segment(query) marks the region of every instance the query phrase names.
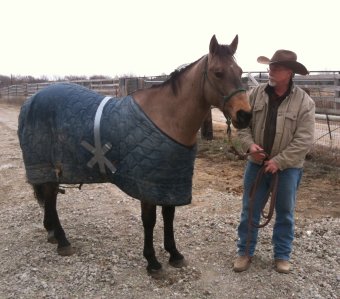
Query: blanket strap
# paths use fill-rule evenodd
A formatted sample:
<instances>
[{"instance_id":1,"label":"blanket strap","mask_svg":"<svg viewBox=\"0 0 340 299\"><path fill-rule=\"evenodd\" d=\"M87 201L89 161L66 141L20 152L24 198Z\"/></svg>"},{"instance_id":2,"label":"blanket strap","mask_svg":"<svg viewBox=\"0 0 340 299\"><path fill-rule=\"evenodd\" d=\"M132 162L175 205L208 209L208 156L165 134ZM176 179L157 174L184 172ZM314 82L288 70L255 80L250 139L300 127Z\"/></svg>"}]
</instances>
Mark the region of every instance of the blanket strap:
<instances>
[{"instance_id":1,"label":"blanket strap","mask_svg":"<svg viewBox=\"0 0 340 299\"><path fill-rule=\"evenodd\" d=\"M102 174L105 174L105 166L107 166L113 174L117 170L112 163L105 157L105 153L109 151L112 147L112 143L107 143L102 146L101 144L100 129L100 125L103 109L106 104L112 97L104 97L97 109L94 122L94 142L95 146L94 147L86 141L83 140L81 143L82 146L88 150L94 155L91 159L87 164L88 167L93 168L96 163L98 163L99 169Z\"/></svg>"}]
</instances>

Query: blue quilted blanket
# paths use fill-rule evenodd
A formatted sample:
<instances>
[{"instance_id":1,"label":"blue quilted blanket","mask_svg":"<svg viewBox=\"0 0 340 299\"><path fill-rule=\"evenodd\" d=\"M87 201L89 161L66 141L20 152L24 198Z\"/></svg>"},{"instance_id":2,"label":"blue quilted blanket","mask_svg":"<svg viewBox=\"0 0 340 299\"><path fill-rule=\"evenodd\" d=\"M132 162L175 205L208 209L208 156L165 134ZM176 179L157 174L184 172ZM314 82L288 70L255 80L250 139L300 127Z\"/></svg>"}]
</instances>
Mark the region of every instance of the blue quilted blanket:
<instances>
[{"instance_id":1,"label":"blue quilted blanket","mask_svg":"<svg viewBox=\"0 0 340 299\"><path fill-rule=\"evenodd\" d=\"M131 96L110 99L102 108L99 125L100 139L100 145L103 149L102 157L106 162L100 171L100 163L96 159L94 151L95 147L95 121L96 113L104 97L97 93L79 85L73 84L60 83L48 87L40 91L24 103L20 112L18 134L23 156L28 182L32 184L39 184L47 182L58 182L63 184L98 183L109 182L113 183L126 193L135 198L159 205L183 205L191 203L192 191L192 180L196 150L196 146L190 147L183 146L167 136L147 117Z\"/></svg>"}]
</instances>

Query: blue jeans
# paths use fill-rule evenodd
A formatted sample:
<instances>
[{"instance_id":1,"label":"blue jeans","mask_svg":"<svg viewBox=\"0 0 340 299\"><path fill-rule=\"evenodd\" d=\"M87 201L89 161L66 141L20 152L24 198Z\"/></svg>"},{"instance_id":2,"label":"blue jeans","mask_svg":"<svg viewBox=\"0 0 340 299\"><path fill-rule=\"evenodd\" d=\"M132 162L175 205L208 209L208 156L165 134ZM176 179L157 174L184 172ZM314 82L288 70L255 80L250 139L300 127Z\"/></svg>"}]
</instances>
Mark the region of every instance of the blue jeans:
<instances>
[{"instance_id":1,"label":"blue jeans","mask_svg":"<svg viewBox=\"0 0 340 299\"><path fill-rule=\"evenodd\" d=\"M302 168L289 168L278 172L278 188L275 207L276 216L273 231L272 239L274 254L274 259L289 260L292 249L292 244L294 237L294 215L296 195L303 172ZM238 227L238 235L239 239L237 243L239 256L247 254L248 221L249 194L257 174L262 166L249 161L248 160L244 175L244 189L242 202L243 204L240 223ZM259 224L261 215L262 202L266 195L272 179L272 174L265 173L258 187L255 197L255 201L253 205L253 223ZM251 226L249 234L250 241L248 255L253 256L255 251L259 229Z\"/></svg>"}]
</instances>

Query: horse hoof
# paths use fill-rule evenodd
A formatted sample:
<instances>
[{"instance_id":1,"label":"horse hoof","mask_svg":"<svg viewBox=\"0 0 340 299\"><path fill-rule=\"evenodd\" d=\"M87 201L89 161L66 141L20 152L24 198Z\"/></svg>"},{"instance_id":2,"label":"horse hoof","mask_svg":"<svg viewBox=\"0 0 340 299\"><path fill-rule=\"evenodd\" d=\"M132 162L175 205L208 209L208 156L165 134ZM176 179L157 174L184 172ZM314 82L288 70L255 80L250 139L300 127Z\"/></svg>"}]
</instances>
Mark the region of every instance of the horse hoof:
<instances>
[{"instance_id":1,"label":"horse hoof","mask_svg":"<svg viewBox=\"0 0 340 299\"><path fill-rule=\"evenodd\" d=\"M47 242L53 244L57 244L57 240L54 235L54 231L50 231L49 233L48 231Z\"/></svg>"},{"instance_id":2,"label":"horse hoof","mask_svg":"<svg viewBox=\"0 0 340 299\"><path fill-rule=\"evenodd\" d=\"M47 238L47 242L53 244L57 244L58 243L56 238L53 236L51 237L49 237Z\"/></svg>"},{"instance_id":3,"label":"horse hoof","mask_svg":"<svg viewBox=\"0 0 340 299\"><path fill-rule=\"evenodd\" d=\"M180 268L188 266L188 262L183 258L184 259L176 260L169 260L169 264L173 267L178 268Z\"/></svg>"},{"instance_id":4,"label":"horse hoof","mask_svg":"<svg viewBox=\"0 0 340 299\"><path fill-rule=\"evenodd\" d=\"M162 269L164 268L161 268L156 270L154 269L148 269L147 271L149 276L150 276L154 279L158 280L163 279L166 277L166 272Z\"/></svg>"},{"instance_id":5,"label":"horse hoof","mask_svg":"<svg viewBox=\"0 0 340 299\"><path fill-rule=\"evenodd\" d=\"M58 254L62 256L70 256L74 254L75 253L75 249L71 246L65 246L67 247L63 247L57 248L57 250Z\"/></svg>"}]
</instances>

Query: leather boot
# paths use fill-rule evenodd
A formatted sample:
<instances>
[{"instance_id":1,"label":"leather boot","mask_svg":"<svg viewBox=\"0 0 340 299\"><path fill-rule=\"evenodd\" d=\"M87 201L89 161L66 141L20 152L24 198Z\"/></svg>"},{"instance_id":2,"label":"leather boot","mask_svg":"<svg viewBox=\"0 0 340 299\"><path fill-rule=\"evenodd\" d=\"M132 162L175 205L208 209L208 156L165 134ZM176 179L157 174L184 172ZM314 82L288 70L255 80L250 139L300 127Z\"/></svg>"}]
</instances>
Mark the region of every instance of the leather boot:
<instances>
[{"instance_id":1,"label":"leather boot","mask_svg":"<svg viewBox=\"0 0 340 299\"><path fill-rule=\"evenodd\" d=\"M236 272L240 272L245 271L249 268L251 261L251 257L247 256L238 256L235 260L234 262L233 269Z\"/></svg>"},{"instance_id":2,"label":"leather boot","mask_svg":"<svg viewBox=\"0 0 340 299\"><path fill-rule=\"evenodd\" d=\"M283 273L288 274L290 271L291 266L289 262L290 261L277 259L275 261L275 270L280 273Z\"/></svg>"}]
</instances>

